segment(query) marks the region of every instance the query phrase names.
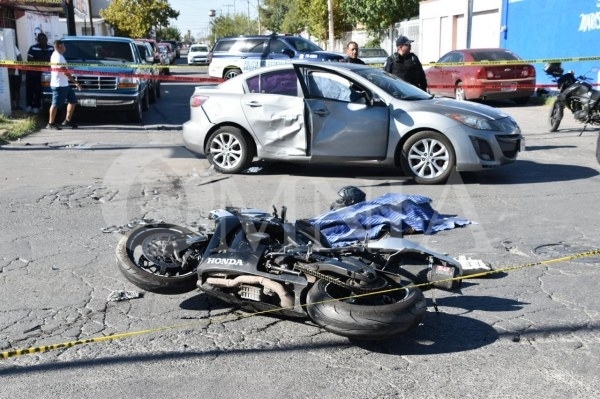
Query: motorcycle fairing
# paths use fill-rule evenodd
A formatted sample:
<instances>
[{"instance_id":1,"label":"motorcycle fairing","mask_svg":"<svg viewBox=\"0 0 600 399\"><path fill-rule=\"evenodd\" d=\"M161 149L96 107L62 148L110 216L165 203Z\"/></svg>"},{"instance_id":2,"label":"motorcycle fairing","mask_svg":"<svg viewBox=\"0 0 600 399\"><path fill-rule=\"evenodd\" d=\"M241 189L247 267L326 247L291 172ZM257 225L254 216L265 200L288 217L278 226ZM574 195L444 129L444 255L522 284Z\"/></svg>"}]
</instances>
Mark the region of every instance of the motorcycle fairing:
<instances>
[{"instance_id":1,"label":"motorcycle fairing","mask_svg":"<svg viewBox=\"0 0 600 399\"><path fill-rule=\"evenodd\" d=\"M445 262L450 265L457 268L462 272L462 266L457 260L446 255L428 249L412 241L402 238L390 236L386 236L378 240L369 242L368 247L371 249L386 250L393 251L400 254L405 253L418 253L431 256Z\"/></svg>"}]
</instances>

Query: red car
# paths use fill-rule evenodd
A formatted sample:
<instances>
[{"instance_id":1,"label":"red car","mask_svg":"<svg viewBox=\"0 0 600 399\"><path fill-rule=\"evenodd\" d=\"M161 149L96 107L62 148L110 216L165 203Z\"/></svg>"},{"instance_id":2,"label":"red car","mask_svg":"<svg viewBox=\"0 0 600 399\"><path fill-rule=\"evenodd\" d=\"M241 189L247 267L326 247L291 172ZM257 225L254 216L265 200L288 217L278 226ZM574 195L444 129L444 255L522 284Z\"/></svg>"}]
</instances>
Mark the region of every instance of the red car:
<instances>
[{"instance_id":1,"label":"red car","mask_svg":"<svg viewBox=\"0 0 600 399\"><path fill-rule=\"evenodd\" d=\"M427 76L428 90L431 94L455 98L459 100L489 100L510 99L519 104L525 104L535 91L536 75L534 66L523 62L520 57L508 50L500 48L483 48L476 49L453 50L441 57L435 64L441 64L432 66L425 71ZM446 63L472 63L474 62L488 63L492 65L442 65Z\"/></svg>"}]
</instances>

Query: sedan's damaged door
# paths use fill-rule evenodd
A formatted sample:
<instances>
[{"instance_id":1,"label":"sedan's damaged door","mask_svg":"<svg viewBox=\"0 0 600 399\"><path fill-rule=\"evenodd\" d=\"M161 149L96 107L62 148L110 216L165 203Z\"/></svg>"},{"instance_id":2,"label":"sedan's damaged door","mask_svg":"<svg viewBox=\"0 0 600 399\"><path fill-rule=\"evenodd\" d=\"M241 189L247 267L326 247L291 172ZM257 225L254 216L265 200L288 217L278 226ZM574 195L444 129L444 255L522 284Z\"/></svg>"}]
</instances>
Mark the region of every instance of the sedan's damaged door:
<instances>
[{"instance_id":1,"label":"sedan's damaged door","mask_svg":"<svg viewBox=\"0 0 600 399\"><path fill-rule=\"evenodd\" d=\"M307 147L306 129L304 115L304 100L298 95L299 89L298 80L293 69L275 71L253 76L246 80L247 92L241 98L241 106L245 116L258 142L264 151L276 156L305 156Z\"/></svg>"},{"instance_id":2,"label":"sedan's damaged door","mask_svg":"<svg viewBox=\"0 0 600 399\"><path fill-rule=\"evenodd\" d=\"M348 160L377 160L386 158L389 133L389 110L387 106L381 104L375 105L370 104L369 95L364 88L345 77L323 69L299 67L305 83L305 100L308 114L307 119L309 135L309 152L313 160L330 160L338 158Z\"/></svg>"}]
</instances>

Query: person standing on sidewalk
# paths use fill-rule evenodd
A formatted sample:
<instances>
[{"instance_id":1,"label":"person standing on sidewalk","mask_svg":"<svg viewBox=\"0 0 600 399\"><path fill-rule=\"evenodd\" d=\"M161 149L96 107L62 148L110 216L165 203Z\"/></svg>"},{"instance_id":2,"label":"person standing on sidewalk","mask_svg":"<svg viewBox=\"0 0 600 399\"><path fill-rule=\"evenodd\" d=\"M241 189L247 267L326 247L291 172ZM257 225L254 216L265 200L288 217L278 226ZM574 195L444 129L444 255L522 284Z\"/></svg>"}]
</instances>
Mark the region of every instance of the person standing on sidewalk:
<instances>
[{"instance_id":1,"label":"person standing on sidewalk","mask_svg":"<svg viewBox=\"0 0 600 399\"><path fill-rule=\"evenodd\" d=\"M12 110L21 110L20 103L20 98L21 84L22 80L21 73L18 68L8 68L9 87L11 100L11 106ZM22 61L21 54L19 50L15 45L15 57L14 61Z\"/></svg>"},{"instance_id":2,"label":"person standing on sidewalk","mask_svg":"<svg viewBox=\"0 0 600 399\"><path fill-rule=\"evenodd\" d=\"M59 130L63 127L69 127L74 129L78 128L72 119L77 102L77 98L74 90L70 87L69 82L74 82L78 90L81 90L81 86L72 76L65 65L67 61L63 55L66 50L66 44L61 40L54 41L54 51L50 59L51 69L51 78L50 85L52 93L52 101L49 112L49 122L47 126L48 129ZM55 121L58 108L64 105L65 100L68 102L66 116L60 127Z\"/></svg>"},{"instance_id":3,"label":"person standing on sidewalk","mask_svg":"<svg viewBox=\"0 0 600 399\"><path fill-rule=\"evenodd\" d=\"M37 70L36 71L28 70L25 75L26 83L26 111L28 112L39 113L41 107L42 95L42 86L41 82L42 72ZM54 49L53 47L47 44L48 38L42 31L36 36L37 44L30 46L27 55L27 62L49 62ZM41 67L43 65L34 65L37 67Z\"/></svg>"}]
</instances>

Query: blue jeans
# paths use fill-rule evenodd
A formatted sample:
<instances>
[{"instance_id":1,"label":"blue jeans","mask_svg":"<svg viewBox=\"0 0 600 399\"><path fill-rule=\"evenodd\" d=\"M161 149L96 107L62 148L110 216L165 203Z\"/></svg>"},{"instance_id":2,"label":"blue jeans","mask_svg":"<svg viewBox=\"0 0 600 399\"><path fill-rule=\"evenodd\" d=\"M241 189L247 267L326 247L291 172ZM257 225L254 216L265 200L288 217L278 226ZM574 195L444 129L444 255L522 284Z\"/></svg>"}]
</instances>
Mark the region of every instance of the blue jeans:
<instances>
[{"instance_id":1,"label":"blue jeans","mask_svg":"<svg viewBox=\"0 0 600 399\"><path fill-rule=\"evenodd\" d=\"M67 101L71 104L77 104L77 98L75 93L73 89L69 86L62 86L60 87L51 87L52 95L52 106L59 107L63 105Z\"/></svg>"}]
</instances>

